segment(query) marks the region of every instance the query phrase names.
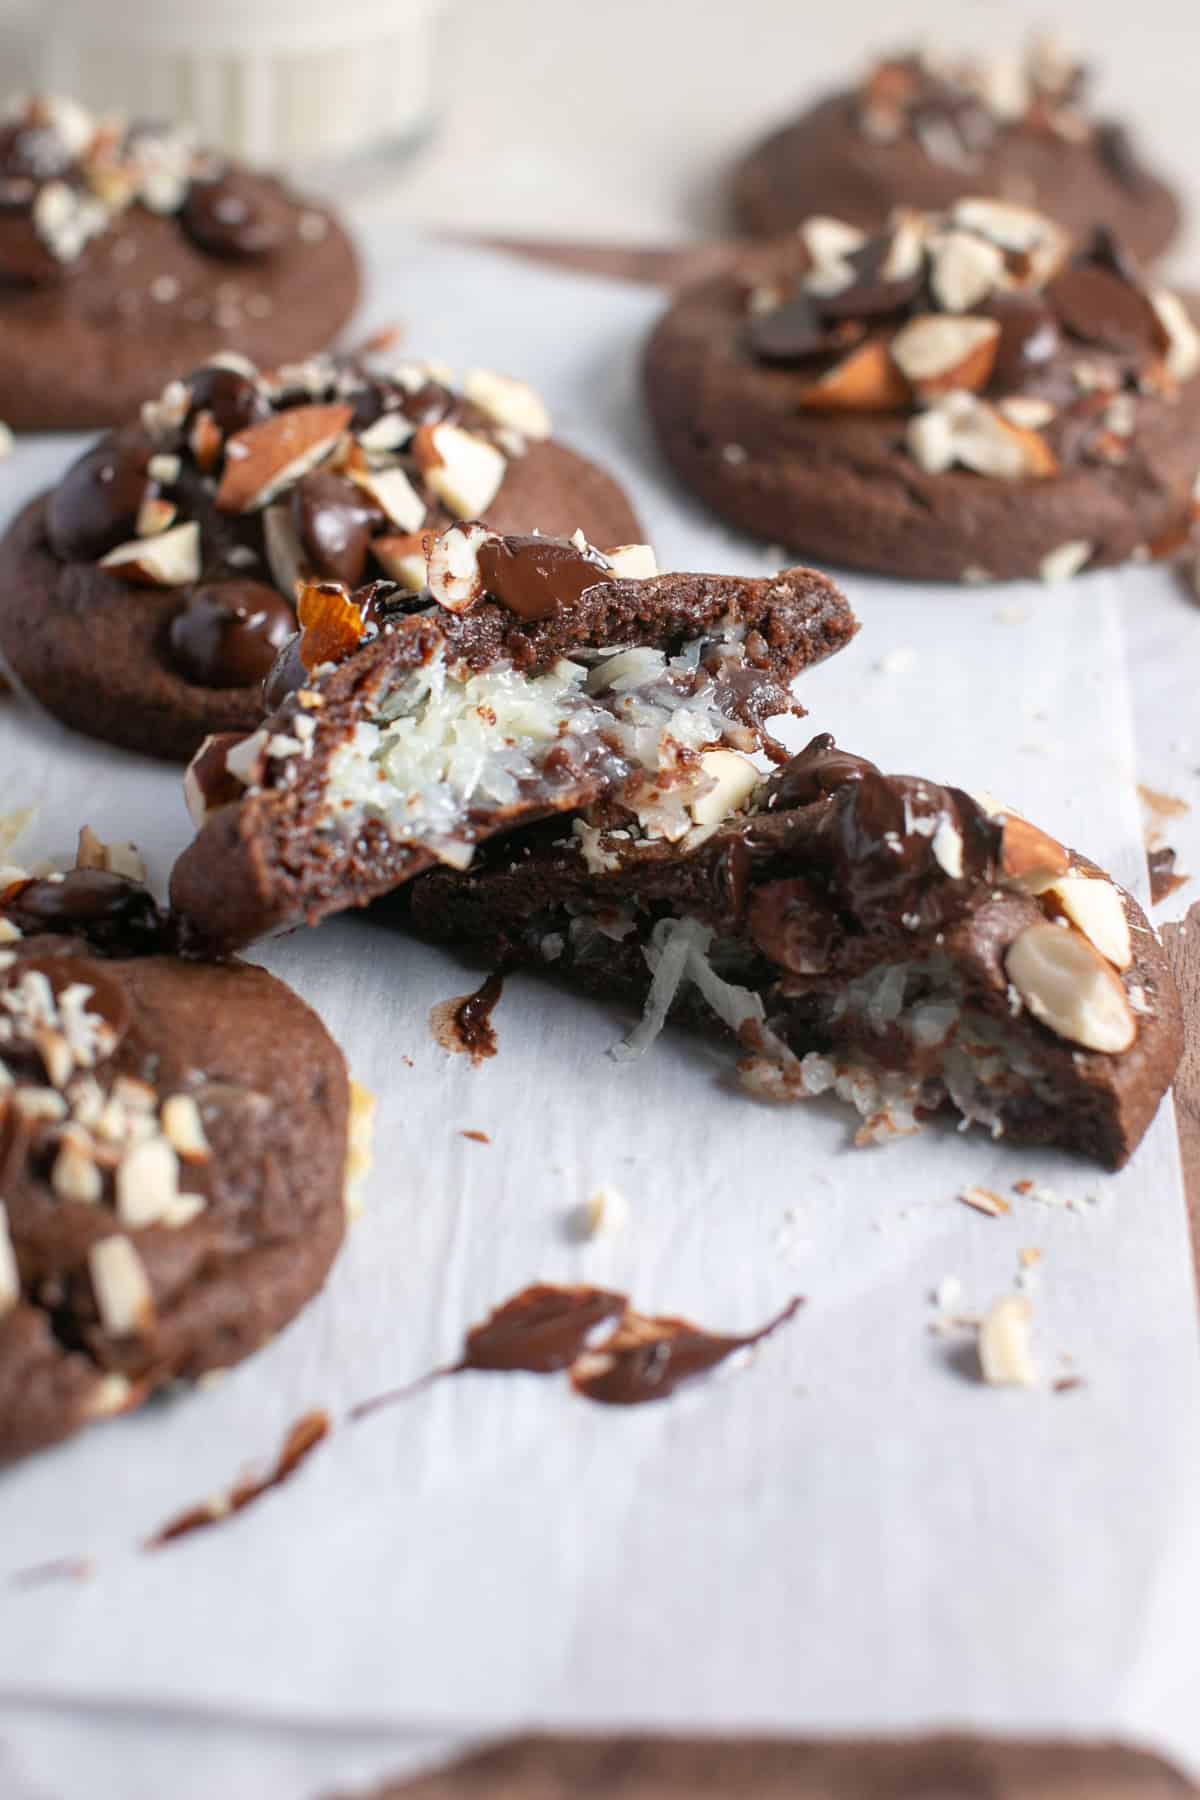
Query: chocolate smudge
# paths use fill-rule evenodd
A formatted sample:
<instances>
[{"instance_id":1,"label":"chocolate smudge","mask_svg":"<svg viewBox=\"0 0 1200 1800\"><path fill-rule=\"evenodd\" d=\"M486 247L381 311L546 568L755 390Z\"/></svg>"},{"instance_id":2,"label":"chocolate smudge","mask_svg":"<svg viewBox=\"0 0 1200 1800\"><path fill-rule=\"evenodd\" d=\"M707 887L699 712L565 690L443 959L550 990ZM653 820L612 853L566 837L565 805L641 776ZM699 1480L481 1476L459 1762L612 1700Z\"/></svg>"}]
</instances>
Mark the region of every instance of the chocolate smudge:
<instances>
[{"instance_id":1,"label":"chocolate smudge","mask_svg":"<svg viewBox=\"0 0 1200 1800\"><path fill-rule=\"evenodd\" d=\"M465 1139L482 1144L487 1145L492 1141L489 1135L483 1131L472 1129L463 1129L460 1133Z\"/></svg>"},{"instance_id":2,"label":"chocolate smudge","mask_svg":"<svg viewBox=\"0 0 1200 1800\"><path fill-rule=\"evenodd\" d=\"M317 1410L305 1414L291 1426L275 1463L265 1476L242 1478L231 1487L203 1504L188 1509L167 1522L144 1543L143 1549L156 1550L198 1531L208 1528L241 1511L288 1480L329 1434L331 1426L327 1412Z\"/></svg>"},{"instance_id":3,"label":"chocolate smudge","mask_svg":"<svg viewBox=\"0 0 1200 1800\"><path fill-rule=\"evenodd\" d=\"M754 1332L737 1335L714 1334L679 1317L647 1317L628 1310L610 1337L575 1360L570 1373L572 1388L587 1399L606 1405L639 1405L666 1399L683 1383L709 1371L735 1353L763 1341L795 1316L804 1300L796 1295L779 1314Z\"/></svg>"},{"instance_id":4,"label":"chocolate smudge","mask_svg":"<svg viewBox=\"0 0 1200 1800\"><path fill-rule=\"evenodd\" d=\"M503 971L496 970L471 994L438 1003L431 1011L429 1021L431 1030L440 1047L451 1054L467 1054L474 1066L495 1055L498 1047L492 1014L501 997L503 986Z\"/></svg>"},{"instance_id":5,"label":"chocolate smudge","mask_svg":"<svg viewBox=\"0 0 1200 1800\"><path fill-rule=\"evenodd\" d=\"M1190 881L1191 876L1176 871L1177 852L1173 847L1165 845L1148 849L1147 856L1152 904L1157 905Z\"/></svg>"}]
</instances>

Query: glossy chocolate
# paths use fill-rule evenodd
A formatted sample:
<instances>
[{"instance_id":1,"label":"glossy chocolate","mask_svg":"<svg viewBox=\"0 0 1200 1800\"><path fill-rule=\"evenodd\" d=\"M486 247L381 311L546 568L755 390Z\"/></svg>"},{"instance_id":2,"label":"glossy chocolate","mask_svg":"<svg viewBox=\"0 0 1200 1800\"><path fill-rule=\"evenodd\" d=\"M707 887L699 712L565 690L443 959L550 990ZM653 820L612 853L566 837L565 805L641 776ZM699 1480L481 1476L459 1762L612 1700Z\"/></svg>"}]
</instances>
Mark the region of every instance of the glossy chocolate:
<instances>
[{"instance_id":1,"label":"glossy chocolate","mask_svg":"<svg viewBox=\"0 0 1200 1800\"><path fill-rule=\"evenodd\" d=\"M278 250L284 241L288 220L288 206L276 184L247 170L223 168L211 176L191 180L178 217L185 233L198 248L216 257L233 260L260 259Z\"/></svg>"},{"instance_id":2,"label":"glossy chocolate","mask_svg":"<svg viewBox=\"0 0 1200 1800\"><path fill-rule=\"evenodd\" d=\"M835 883L851 909L863 921L897 922L914 914L926 925L946 917L970 904L972 878L990 879L994 873L1000 832L964 792L905 776L885 776L873 771L840 788L827 822L827 840L832 853ZM958 856L965 881L947 881L947 862Z\"/></svg>"},{"instance_id":3,"label":"glossy chocolate","mask_svg":"<svg viewBox=\"0 0 1200 1800\"><path fill-rule=\"evenodd\" d=\"M529 1286L501 1305L467 1333L462 1359L455 1370L522 1371L532 1373L551 1373L568 1367L585 1349L593 1333L607 1322L621 1318L627 1308L627 1297L617 1292L586 1286L563 1286L541 1283Z\"/></svg>"},{"instance_id":4,"label":"glossy chocolate","mask_svg":"<svg viewBox=\"0 0 1200 1800\"><path fill-rule=\"evenodd\" d=\"M256 581L236 579L202 586L171 621L168 634L171 659L185 678L198 685L217 688L245 688L263 681L271 671L279 652L294 636L297 622L292 608L276 590Z\"/></svg>"},{"instance_id":5,"label":"glossy chocolate","mask_svg":"<svg viewBox=\"0 0 1200 1800\"><path fill-rule=\"evenodd\" d=\"M1094 262L1077 264L1063 271L1049 287L1047 297L1063 326L1077 339L1118 353L1148 360L1159 347L1160 330L1153 308L1144 294L1111 269Z\"/></svg>"},{"instance_id":6,"label":"glossy chocolate","mask_svg":"<svg viewBox=\"0 0 1200 1800\"><path fill-rule=\"evenodd\" d=\"M1060 350L1062 339L1057 319L1048 305L1037 296L1012 293L994 296L986 308L988 315L997 319L1001 326L990 382L991 389L998 394L1019 393L1031 375L1045 367Z\"/></svg>"},{"instance_id":7,"label":"glossy chocolate","mask_svg":"<svg viewBox=\"0 0 1200 1800\"><path fill-rule=\"evenodd\" d=\"M135 535L140 505L158 491L147 470L153 449L138 432L111 433L73 463L50 496L47 505L47 534L51 549L63 562L94 561Z\"/></svg>"},{"instance_id":8,"label":"glossy chocolate","mask_svg":"<svg viewBox=\"0 0 1200 1800\"><path fill-rule=\"evenodd\" d=\"M244 1509L288 1480L329 1434L332 1428L328 1413L315 1411L301 1417L290 1429L275 1464L264 1477L242 1479L220 1497L219 1506L210 1501L189 1509L171 1519L146 1540L143 1549L155 1550L217 1524Z\"/></svg>"},{"instance_id":9,"label":"glossy chocolate","mask_svg":"<svg viewBox=\"0 0 1200 1800\"><path fill-rule=\"evenodd\" d=\"M146 888L121 876L104 871L81 869L68 872L61 880L37 878L18 883L0 894L0 912L25 934L54 933L83 937L94 947L113 954L144 954L164 938L167 924Z\"/></svg>"},{"instance_id":10,"label":"glossy chocolate","mask_svg":"<svg viewBox=\"0 0 1200 1800\"><path fill-rule=\"evenodd\" d=\"M831 733L820 733L768 780L766 804L768 810L777 811L806 806L831 794L847 782L859 780L866 774L878 775L877 766L865 759L839 749Z\"/></svg>"},{"instance_id":11,"label":"glossy chocolate","mask_svg":"<svg viewBox=\"0 0 1200 1800\"><path fill-rule=\"evenodd\" d=\"M355 587L361 582L366 569L370 539L385 523L383 512L365 490L349 479L330 471L317 470L303 477L291 491L290 503L292 518L307 560L317 575Z\"/></svg>"},{"instance_id":12,"label":"glossy chocolate","mask_svg":"<svg viewBox=\"0 0 1200 1800\"><path fill-rule=\"evenodd\" d=\"M571 1383L576 1392L593 1401L608 1405L641 1405L669 1398L681 1384L706 1373L735 1353L761 1342L796 1316L804 1300L798 1295L778 1314L755 1332L739 1335L714 1334L679 1317L649 1317L627 1311L612 1334L592 1350L583 1352L571 1367Z\"/></svg>"},{"instance_id":13,"label":"glossy chocolate","mask_svg":"<svg viewBox=\"0 0 1200 1800\"><path fill-rule=\"evenodd\" d=\"M782 362L803 361L830 351L834 347L829 331L814 302L802 291L797 291L779 305L765 311L751 314L746 321L745 338L752 352L764 362Z\"/></svg>"},{"instance_id":14,"label":"glossy chocolate","mask_svg":"<svg viewBox=\"0 0 1200 1800\"><path fill-rule=\"evenodd\" d=\"M492 1057L497 1053L497 1042L492 1016L502 994L503 984L503 972L498 970L491 973L476 991L462 999L453 1012L452 1027L460 1048L477 1061Z\"/></svg>"},{"instance_id":15,"label":"glossy chocolate","mask_svg":"<svg viewBox=\"0 0 1200 1800\"><path fill-rule=\"evenodd\" d=\"M584 551L568 540L532 536L489 537L478 549L479 569L487 595L524 620L535 621L551 617L558 609L574 605L588 589L609 578L607 561L589 546Z\"/></svg>"},{"instance_id":16,"label":"glossy chocolate","mask_svg":"<svg viewBox=\"0 0 1200 1800\"><path fill-rule=\"evenodd\" d=\"M269 401L256 382L234 369L218 364L209 364L193 372L185 382L192 396L189 417L205 412L210 414L223 436L228 437L268 418L272 409Z\"/></svg>"}]
</instances>

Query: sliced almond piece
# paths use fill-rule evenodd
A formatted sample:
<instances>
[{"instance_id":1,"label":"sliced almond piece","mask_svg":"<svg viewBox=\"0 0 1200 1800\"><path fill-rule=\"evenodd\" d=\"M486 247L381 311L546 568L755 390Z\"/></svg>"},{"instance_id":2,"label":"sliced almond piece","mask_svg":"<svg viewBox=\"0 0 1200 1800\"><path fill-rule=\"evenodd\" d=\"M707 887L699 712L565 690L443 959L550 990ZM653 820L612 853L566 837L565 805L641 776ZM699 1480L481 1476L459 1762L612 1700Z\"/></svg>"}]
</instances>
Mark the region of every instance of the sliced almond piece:
<instances>
[{"instance_id":1,"label":"sliced almond piece","mask_svg":"<svg viewBox=\"0 0 1200 1800\"><path fill-rule=\"evenodd\" d=\"M297 601L298 621L301 629L300 656L305 669L311 671L324 663L340 661L357 647L363 637L364 621L360 608L351 601L345 589L334 583L310 583L302 586Z\"/></svg>"},{"instance_id":2,"label":"sliced almond piece","mask_svg":"<svg viewBox=\"0 0 1200 1800\"><path fill-rule=\"evenodd\" d=\"M1028 926L1009 948L1005 961L1007 975L1034 1017L1060 1037L1083 1048L1117 1055L1128 1049L1137 1037L1137 1024L1121 982L1110 965L1079 931L1048 922Z\"/></svg>"},{"instance_id":3,"label":"sliced almond piece","mask_svg":"<svg viewBox=\"0 0 1200 1800\"><path fill-rule=\"evenodd\" d=\"M123 1235L115 1235L95 1242L88 1253L89 1271L102 1329L110 1338L123 1338L149 1332L155 1324L155 1312L149 1281L142 1260L131 1240Z\"/></svg>"},{"instance_id":4,"label":"sliced almond piece","mask_svg":"<svg viewBox=\"0 0 1200 1800\"><path fill-rule=\"evenodd\" d=\"M208 736L187 767L184 778L184 796L190 819L197 830L220 808L241 798L242 784L227 768L227 756L230 750L244 741L239 733L221 733Z\"/></svg>"},{"instance_id":5,"label":"sliced almond piece","mask_svg":"<svg viewBox=\"0 0 1200 1800\"><path fill-rule=\"evenodd\" d=\"M429 551L427 580L430 593L441 606L456 613L465 611L482 599L485 587L477 556L481 545L494 535L483 524L471 523L451 528L433 541Z\"/></svg>"},{"instance_id":6,"label":"sliced almond piece","mask_svg":"<svg viewBox=\"0 0 1200 1800\"><path fill-rule=\"evenodd\" d=\"M161 1219L178 1192L178 1161L175 1151L165 1137L156 1135L137 1143L123 1155L115 1174L115 1190L117 1214L123 1224L136 1229L156 1223Z\"/></svg>"},{"instance_id":7,"label":"sliced almond piece","mask_svg":"<svg viewBox=\"0 0 1200 1800\"><path fill-rule=\"evenodd\" d=\"M603 554L608 562L611 574L619 579L650 579L656 577L659 572L655 551L650 544L627 544L604 550Z\"/></svg>"},{"instance_id":8,"label":"sliced almond piece","mask_svg":"<svg viewBox=\"0 0 1200 1800\"><path fill-rule=\"evenodd\" d=\"M1033 895L1040 894L1067 873L1070 863L1068 851L1058 841L1024 818L999 808L1002 833L1000 868L1005 885ZM995 809L986 808L995 817Z\"/></svg>"},{"instance_id":9,"label":"sliced almond piece","mask_svg":"<svg viewBox=\"0 0 1200 1800\"><path fill-rule=\"evenodd\" d=\"M352 480L374 499L389 520L403 533L416 533L426 520L427 507L402 469L397 467L373 472L349 471Z\"/></svg>"},{"instance_id":10,"label":"sliced almond piece","mask_svg":"<svg viewBox=\"0 0 1200 1800\"><path fill-rule=\"evenodd\" d=\"M984 387L991 373L1000 334L999 321L965 314L920 314L905 324L891 342L891 357L919 396L932 396L954 390L976 392Z\"/></svg>"},{"instance_id":11,"label":"sliced almond piece","mask_svg":"<svg viewBox=\"0 0 1200 1800\"><path fill-rule=\"evenodd\" d=\"M131 541L118 546L100 559L99 566L114 571L124 579L147 586L172 587L187 585L198 580L200 573L200 531L196 521L188 521L147 539Z\"/></svg>"},{"instance_id":12,"label":"sliced almond piece","mask_svg":"<svg viewBox=\"0 0 1200 1800\"><path fill-rule=\"evenodd\" d=\"M159 535L165 531L174 523L178 509L174 504L159 497L149 497L142 502L138 512L136 522L136 531L139 538L146 538Z\"/></svg>"},{"instance_id":13,"label":"sliced almond piece","mask_svg":"<svg viewBox=\"0 0 1200 1800\"><path fill-rule=\"evenodd\" d=\"M1042 580L1051 584L1070 579L1082 569L1093 553L1094 546L1089 540L1073 540L1057 547L1042 558L1039 564L1039 575Z\"/></svg>"},{"instance_id":14,"label":"sliced almond piece","mask_svg":"<svg viewBox=\"0 0 1200 1800\"><path fill-rule=\"evenodd\" d=\"M796 395L796 405L807 410L878 412L903 409L911 402L911 390L890 356L886 343L880 339L868 339L815 382Z\"/></svg>"},{"instance_id":15,"label":"sliced almond piece","mask_svg":"<svg viewBox=\"0 0 1200 1800\"><path fill-rule=\"evenodd\" d=\"M815 265L841 261L863 247L867 241L866 234L859 228L829 215L812 215L799 226L799 234L806 250Z\"/></svg>"},{"instance_id":16,"label":"sliced almond piece","mask_svg":"<svg viewBox=\"0 0 1200 1800\"><path fill-rule=\"evenodd\" d=\"M211 1155L199 1108L194 1096L182 1092L171 1095L163 1102L160 1115L163 1133L176 1154L185 1161L206 1162Z\"/></svg>"},{"instance_id":17,"label":"sliced almond piece","mask_svg":"<svg viewBox=\"0 0 1200 1800\"><path fill-rule=\"evenodd\" d=\"M420 592L426 587L427 567L423 535L419 532L407 534L386 534L372 539L369 548L387 577L412 592Z\"/></svg>"},{"instance_id":18,"label":"sliced almond piece","mask_svg":"<svg viewBox=\"0 0 1200 1800\"><path fill-rule=\"evenodd\" d=\"M950 210L955 223L968 231L976 233L1001 248L1019 253L1031 251L1056 229L1045 215L1033 209L1012 202L974 197L966 197L957 201Z\"/></svg>"},{"instance_id":19,"label":"sliced almond piece","mask_svg":"<svg viewBox=\"0 0 1200 1800\"><path fill-rule=\"evenodd\" d=\"M218 510L236 513L259 510L328 456L349 425L354 411L346 404L316 404L289 408L235 434L226 443L224 468L216 498Z\"/></svg>"},{"instance_id":20,"label":"sliced almond piece","mask_svg":"<svg viewBox=\"0 0 1200 1800\"><path fill-rule=\"evenodd\" d=\"M1114 885L1106 879L1074 875L1059 878L1042 891L1042 901L1065 915L1118 970L1125 970L1133 964L1131 932L1122 897Z\"/></svg>"},{"instance_id":21,"label":"sliced almond piece","mask_svg":"<svg viewBox=\"0 0 1200 1800\"><path fill-rule=\"evenodd\" d=\"M701 753L700 764L703 774L715 784L689 806L691 817L700 826L715 825L741 808L759 783L760 773L748 758L732 750L718 749Z\"/></svg>"},{"instance_id":22,"label":"sliced almond piece","mask_svg":"<svg viewBox=\"0 0 1200 1800\"><path fill-rule=\"evenodd\" d=\"M264 543L272 577L279 591L288 599L294 601L299 586L304 579L305 563L302 544L292 516L291 508L286 502L268 506L263 515Z\"/></svg>"},{"instance_id":23,"label":"sliced almond piece","mask_svg":"<svg viewBox=\"0 0 1200 1800\"><path fill-rule=\"evenodd\" d=\"M415 457L428 487L455 517L462 519L478 518L485 512L497 495L505 477L507 462L502 453L486 440L455 425L442 423L420 428L414 436L413 446Z\"/></svg>"},{"instance_id":24,"label":"sliced almond piece","mask_svg":"<svg viewBox=\"0 0 1200 1800\"><path fill-rule=\"evenodd\" d=\"M551 417L540 395L528 383L487 370L471 370L465 377L462 386L463 395L497 424L515 431L526 439L543 440L551 436Z\"/></svg>"},{"instance_id":25,"label":"sliced almond piece","mask_svg":"<svg viewBox=\"0 0 1200 1800\"><path fill-rule=\"evenodd\" d=\"M1165 364L1167 372L1175 381L1187 381L1200 370L1200 336L1186 308L1176 294L1162 288L1151 290L1149 298L1165 338Z\"/></svg>"},{"instance_id":26,"label":"sliced almond piece","mask_svg":"<svg viewBox=\"0 0 1200 1800\"><path fill-rule=\"evenodd\" d=\"M416 428L412 421L401 411L390 411L383 414L357 434L357 442L362 449L373 454L385 454L400 449L412 439Z\"/></svg>"},{"instance_id":27,"label":"sliced almond piece","mask_svg":"<svg viewBox=\"0 0 1200 1800\"><path fill-rule=\"evenodd\" d=\"M1030 1342L1032 1309L1027 1297L1011 1294L1002 1297L991 1306L979 1325L978 1352L983 1380L992 1385L1034 1386L1038 1378Z\"/></svg>"},{"instance_id":28,"label":"sliced almond piece","mask_svg":"<svg viewBox=\"0 0 1200 1800\"><path fill-rule=\"evenodd\" d=\"M989 297L1001 283L1005 268L1004 254L998 246L968 232L952 230L936 237L931 244L931 289L939 305L950 313L966 313Z\"/></svg>"},{"instance_id":29,"label":"sliced almond piece","mask_svg":"<svg viewBox=\"0 0 1200 1800\"><path fill-rule=\"evenodd\" d=\"M4 1202L0 1199L0 1318L16 1307L22 1297L18 1266L9 1228L7 1210Z\"/></svg>"}]
</instances>

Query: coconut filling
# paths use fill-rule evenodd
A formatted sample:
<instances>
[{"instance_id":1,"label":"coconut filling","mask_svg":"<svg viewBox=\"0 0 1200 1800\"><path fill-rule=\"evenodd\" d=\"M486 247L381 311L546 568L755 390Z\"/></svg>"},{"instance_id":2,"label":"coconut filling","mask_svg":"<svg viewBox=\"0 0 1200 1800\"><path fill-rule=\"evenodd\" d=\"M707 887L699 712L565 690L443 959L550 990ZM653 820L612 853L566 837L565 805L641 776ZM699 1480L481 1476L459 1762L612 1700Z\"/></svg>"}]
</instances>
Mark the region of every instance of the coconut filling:
<instances>
[{"instance_id":1,"label":"coconut filling","mask_svg":"<svg viewBox=\"0 0 1200 1800\"><path fill-rule=\"evenodd\" d=\"M566 658L532 678L502 664L474 674L437 653L428 663L400 678L330 758L323 827L356 829L365 819L379 820L397 843L418 842L451 867L468 867L479 831L510 809L555 799L573 778L592 776L636 815L647 835L680 838L691 823L686 807L715 784L700 765L699 753L716 744L756 749L756 734L720 711L715 684L699 664L709 641L701 638L673 657L647 646L592 653L589 666Z\"/></svg>"},{"instance_id":2,"label":"coconut filling","mask_svg":"<svg viewBox=\"0 0 1200 1800\"><path fill-rule=\"evenodd\" d=\"M1002 1106L1026 1095L1053 1103L1055 1096L1015 1032L964 1004L962 984L949 959L938 952L922 962L883 965L852 981L829 999L828 1022L833 1029L849 1024L881 1038L899 1032L925 1061L934 1054L936 1069L925 1074L894 1069L858 1045L851 1054L811 1051L798 1056L768 1023L761 994L728 978L738 973L738 946L715 939L712 929L689 917L658 920L642 950L652 978L640 1021L610 1052L619 1062L639 1059L656 1039L685 988L691 985L704 1005L736 1035L749 1055L739 1068L743 1086L760 1098L791 1102L831 1093L854 1108L865 1121L855 1140L862 1146L913 1133L949 1100L961 1116L961 1130L979 1122L998 1137L1004 1133ZM569 927L573 943L586 955L600 940L627 936L627 921L589 921L575 918Z\"/></svg>"}]
</instances>

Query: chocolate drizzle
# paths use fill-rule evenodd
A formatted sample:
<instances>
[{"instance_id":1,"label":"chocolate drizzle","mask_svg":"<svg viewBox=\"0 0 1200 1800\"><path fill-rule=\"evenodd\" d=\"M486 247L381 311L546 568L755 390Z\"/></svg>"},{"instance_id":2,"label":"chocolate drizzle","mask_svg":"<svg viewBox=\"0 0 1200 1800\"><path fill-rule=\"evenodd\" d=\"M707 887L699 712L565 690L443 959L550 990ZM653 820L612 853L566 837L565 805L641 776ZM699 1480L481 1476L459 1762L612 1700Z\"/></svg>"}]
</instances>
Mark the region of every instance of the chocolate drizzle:
<instances>
[{"instance_id":1,"label":"chocolate drizzle","mask_svg":"<svg viewBox=\"0 0 1200 1800\"><path fill-rule=\"evenodd\" d=\"M478 554L479 569L487 594L523 620L534 621L550 618L557 610L574 605L588 589L609 578L607 561L589 546L581 550L573 541L535 536L491 536L481 544Z\"/></svg>"},{"instance_id":2,"label":"chocolate drizzle","mask_svg":"<svg viewBox=\"0 0 1200 1800\"><path fill-rule=\"evenodd\" d=\"M201 1530L207 1529L244 1509L288 1480L329 1434L332 1424L324 1411L314 1411L304 1415L291 1426L275 1463L263 1477L242 1479L215 1499L188 1509L165 1523L142 1545L145 1550L157 1550Z\"/></svg>"},{"instance_id":3,"label":"chocolate drizzle","mask_svg":"<svg viewBox=\"0 0 1200 1800\"><path fill-rule=\"evenodd\" d=\"M467 1054L474 1065L496 1055L498 1046L492 1015L503 991L503 970L490 973L477 990L466 996L440 1003L432 1009L430 1020L436 1041L448 1052Z\"/></svg>"},{"instance_id":4,"label":"chocolate drizzle","mask_svg":"<svg viewBox=\"0 0 1200 1800\"><path fill-rule=\"evenodd\" d=\"M799 1295L764 1326L742 1335L715 1334L678 1317L641 1315L630 1308L626 1295L602 1288L535 1283L514 1295L467 1332L462 1358L413 1383L369 1399L352 1408L351 1419L358 1420L425 1387L431 1380L471 1371L552 1374L567 1370L573 1389L583 1397L608 1405L636 1405L667 1398L684 1382L704 1374L735 1353L765 1339L795 1316L804 1301ZM595 1343L596 1333L611 1323L609 1334Z\"/></svg>"},{"instance_id":5,"label":"chocolate drizzle","mask_svg":"<svg viewBox=\"0 0 1200 1800\"><path fill-rule=\"evenodd\" d=\"M101 870L76 869L59 880L35 878L16 884L0 894L0 912L25 934L54 933L82 937L93 948L110 955L144 954L166 946L168 923L145 887L124 877Z\"/></svg>"}]
</instances>

